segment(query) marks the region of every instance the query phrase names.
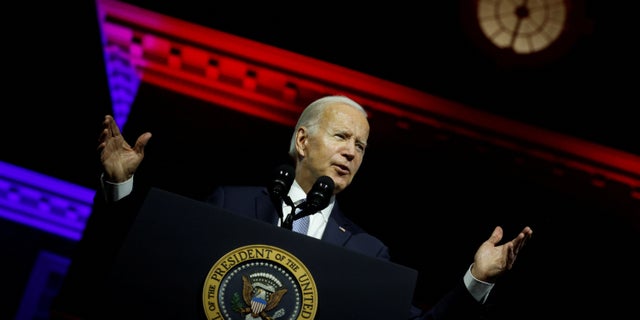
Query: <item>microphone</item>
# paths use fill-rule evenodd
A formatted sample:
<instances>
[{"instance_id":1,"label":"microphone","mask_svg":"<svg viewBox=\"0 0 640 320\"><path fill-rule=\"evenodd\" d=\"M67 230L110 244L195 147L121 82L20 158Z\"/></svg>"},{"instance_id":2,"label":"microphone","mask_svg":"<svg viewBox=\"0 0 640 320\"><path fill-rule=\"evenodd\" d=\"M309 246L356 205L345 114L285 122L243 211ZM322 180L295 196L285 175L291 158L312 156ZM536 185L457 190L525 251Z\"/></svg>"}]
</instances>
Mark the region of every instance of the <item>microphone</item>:
<instances>
[{"instance_id":1,"label":"microphone","mask_svg":"<svg viewBox=\"0 0 640 320\"><path fill-rule=\"evenodd\" d=\"M275 169L274 176L272 180L268 186L268 191L271 199L273 203L277 210L278 214L281 220L283 217L282 206L281 201L283 201L288 205L293 207L292 200L289 198L288 193L293 182L295 174L294 169L291 165L285 165L281 165Z\"/></svg>"},{"instance_id":2,"label":"microphone","mask_svg":"<svg viewBox=\"0 0 640 320\"><path fill-rule=\"evenodd\" d=\"M301 210L295 215L294 220L317 212L327 207L333 194L335 185L333 180L327 176L321 176L316 181L307 195L306 201L296 208Z\"/></svg>"}]
</instances>

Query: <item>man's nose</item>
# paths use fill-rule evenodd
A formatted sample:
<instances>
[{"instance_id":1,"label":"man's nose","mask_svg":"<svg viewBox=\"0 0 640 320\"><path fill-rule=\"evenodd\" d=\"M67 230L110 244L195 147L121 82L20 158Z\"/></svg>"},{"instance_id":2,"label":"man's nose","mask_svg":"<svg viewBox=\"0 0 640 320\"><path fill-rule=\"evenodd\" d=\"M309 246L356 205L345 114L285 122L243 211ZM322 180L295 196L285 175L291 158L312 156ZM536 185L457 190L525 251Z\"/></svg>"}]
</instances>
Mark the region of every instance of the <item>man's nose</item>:
<instances>
[{"instance_id":1,"label":"man's nose","mask_svg":"<svg viewBox=\"0 0 640 320\"><path fill-rule=\"evenodd\" d=\"M353 160L356 154L356 149L358 148L354 145L356 144L348 143L347 143L344 149L343 154L348 160Z\"/></svg>"}]
</instances>

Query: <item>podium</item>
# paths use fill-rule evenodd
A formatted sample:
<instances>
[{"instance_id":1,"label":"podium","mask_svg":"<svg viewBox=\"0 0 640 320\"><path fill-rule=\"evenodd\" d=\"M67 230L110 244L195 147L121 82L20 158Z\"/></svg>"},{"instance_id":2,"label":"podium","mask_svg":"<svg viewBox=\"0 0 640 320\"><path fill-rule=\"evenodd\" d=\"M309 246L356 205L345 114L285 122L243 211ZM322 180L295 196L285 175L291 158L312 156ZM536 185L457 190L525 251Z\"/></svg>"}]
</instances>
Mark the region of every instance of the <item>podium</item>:
<instances>
[{"instance_id":1,"label":"podium","mask_svg":"<svg viewBox=\"0 0 640 320\"><path fill-rule=\"evenodd\" d=\"M154 188L149 193L119 253L109 281L104 309L108 316L117 319L268 319L407 319L417 279L416 270L349 250L257 220L250 219L206 203Z\"/></svg>"}]
</instances>

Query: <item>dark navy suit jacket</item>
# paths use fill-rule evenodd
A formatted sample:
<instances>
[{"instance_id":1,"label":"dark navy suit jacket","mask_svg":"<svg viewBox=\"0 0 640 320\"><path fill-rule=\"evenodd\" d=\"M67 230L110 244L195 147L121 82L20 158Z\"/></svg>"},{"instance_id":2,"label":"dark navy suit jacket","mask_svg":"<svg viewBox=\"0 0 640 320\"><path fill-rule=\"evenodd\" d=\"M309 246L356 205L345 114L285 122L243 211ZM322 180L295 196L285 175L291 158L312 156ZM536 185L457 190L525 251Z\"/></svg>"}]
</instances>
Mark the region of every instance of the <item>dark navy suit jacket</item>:
<instances>
[{"instance_id":1,"label":"dark navy suit jacket","mask_svg":"<svg viewBox=\"0 0 640 320\"><path fill-rule=\"evenodd\" d=\"M270 198L266 188L254 186L223 186L216 189L207 200L207 202L243 216L271 223L277 224L279 218L278 213ZM369 234L356 224L347 218L336 201L333 208L321 240L370 256L390 261L389 248L379 239ZM460 280L451 291L432 308L426 311L413 306L410 311L410 319L482 319L485 313L483 306L475 300L464 286L461 275Z\"/></svg>"},{"instance_id":2,"label":"dark navy suit jacket","mask_svg":"<svg viewBox=\"0 0 640 320\"><path fill-rule=\"evenodd\" d=\"M262 187L226 186L217 188L207 201L212 204L247 217L275 224L277 224L279 217L266 189ZM336 201L323 235L321 240L371 256L390 260L388 247L383 242L367 233L345 216Z\"/></svg>"}]
</instances>

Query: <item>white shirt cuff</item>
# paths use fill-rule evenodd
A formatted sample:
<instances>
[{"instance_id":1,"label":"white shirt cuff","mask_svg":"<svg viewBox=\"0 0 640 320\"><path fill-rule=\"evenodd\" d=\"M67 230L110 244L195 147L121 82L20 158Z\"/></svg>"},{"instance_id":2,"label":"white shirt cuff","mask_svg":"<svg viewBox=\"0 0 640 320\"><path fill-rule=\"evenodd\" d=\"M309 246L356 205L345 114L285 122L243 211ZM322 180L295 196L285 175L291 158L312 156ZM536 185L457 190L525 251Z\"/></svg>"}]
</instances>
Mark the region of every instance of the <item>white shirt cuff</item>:
<instances>
[{"instance_id":1,"label":"white shirt cuff","mask_svg":"<svg viewBox=\"0 0 640 320\"><path fill-rule=\"evenodd\" d=\"M104 196L107 202L114 202L119 200L123 198L131 193L133 188L133 176L129 179L123 182L117 183L110 182L104 180L104 174L102 174L100 178L101 183Z\"/></svg>"},{"instance_id":2,"label":"white shirt cuff","mask_svg":"<svg viewBox=\"0 0 640 320\"><path fill-rule=\"evenodd\" d=\"M490 292L494 285L494 283L487 282L476 279L471 273L471 266L470 266L464 276L463 280L466 287L470 293L475 299L475 300L479 302L484 303L489 295Z\"/></svg>"}]
</instances>

